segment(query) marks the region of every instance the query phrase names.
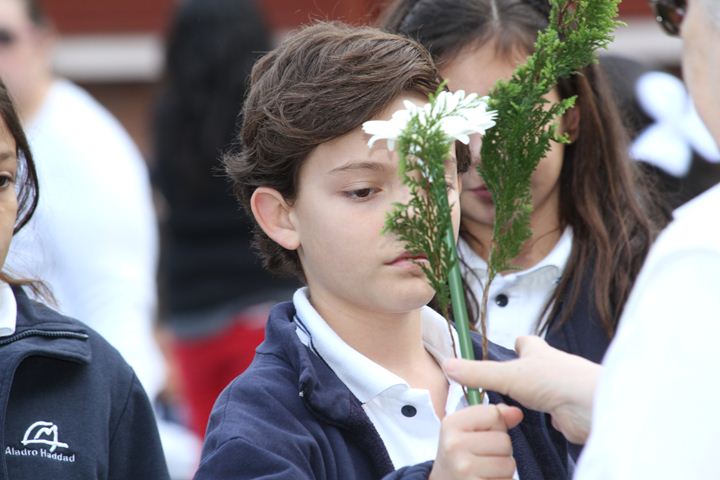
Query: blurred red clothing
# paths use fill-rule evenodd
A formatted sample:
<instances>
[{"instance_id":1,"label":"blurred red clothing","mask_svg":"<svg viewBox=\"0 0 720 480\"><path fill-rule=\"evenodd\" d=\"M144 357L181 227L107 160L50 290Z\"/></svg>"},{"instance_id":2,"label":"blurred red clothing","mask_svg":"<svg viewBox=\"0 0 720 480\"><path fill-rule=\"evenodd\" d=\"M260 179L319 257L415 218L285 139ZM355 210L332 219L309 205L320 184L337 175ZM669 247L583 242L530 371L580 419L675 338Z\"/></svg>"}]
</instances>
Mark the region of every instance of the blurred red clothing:
<instances>
[{"instance_id":1,"label":"blurred red clothing","mask_svg":"<svg viewBox=\"0 0 720 480\"><path fill-rule=\"evenodd\" d=\"M190 428L203 439L205 433L209 416L215 401L223 389L249 366L254 356L256 347L264 340L264 325L268 312L253 312L252 314L244 313L238 316L230 327L211 336L198 339L174 339L172 349L179 368L181 387L189 412Z\"/></svg>"}]
</instances>

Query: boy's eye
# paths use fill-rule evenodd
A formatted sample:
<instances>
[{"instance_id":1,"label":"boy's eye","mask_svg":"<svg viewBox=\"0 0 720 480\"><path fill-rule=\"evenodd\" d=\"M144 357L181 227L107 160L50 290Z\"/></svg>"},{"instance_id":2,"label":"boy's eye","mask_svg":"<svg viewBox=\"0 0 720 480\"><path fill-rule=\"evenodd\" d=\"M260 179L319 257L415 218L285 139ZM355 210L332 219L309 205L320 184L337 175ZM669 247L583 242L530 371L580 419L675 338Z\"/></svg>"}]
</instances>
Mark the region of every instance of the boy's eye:
<instances>
[{"instance_id":1,"label":"boy's eye","mask_svg":"<svg viewBox=\"0 0 720 480\"><path fill-rule=\"evenodd\" d=\"M377 189L368 187L368 188L357 189L344 192L346 196L350 198L360 200L369 198L373 194L377 192Z\"/></svg>"}]
</instances>

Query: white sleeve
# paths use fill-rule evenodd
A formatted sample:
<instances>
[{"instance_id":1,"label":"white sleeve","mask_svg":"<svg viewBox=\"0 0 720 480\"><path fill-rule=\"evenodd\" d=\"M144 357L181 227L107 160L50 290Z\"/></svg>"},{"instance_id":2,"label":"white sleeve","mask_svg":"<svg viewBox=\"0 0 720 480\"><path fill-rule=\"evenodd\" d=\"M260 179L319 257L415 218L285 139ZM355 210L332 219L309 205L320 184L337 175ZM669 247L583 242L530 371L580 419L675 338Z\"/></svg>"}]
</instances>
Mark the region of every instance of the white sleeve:
<instances>
[{"instance_id":1,"label":"white sleeve","mask_svg":"<svg viewBox=\"0 0 720 480\"><path fill-rule=\"evenodd\" d=\"M720 339L720 252L707 250L670 255L655 263L644 275L643 282L633 293L622 318L619 330L603 362L604 367L595 400L592 432L575 474L576 480L679 479L720 478L720 407L720 358L717 352Z\"/></svg>"},{"instance_id":2,"label":"white sleeve","mask_svg":"<svg viewBox=\"0 0 720 480\"><path fill-rule=\"evenodd\" d=\"M75 99L57 106L32 143L40 181L40 206L27 231L21 231L16 240L35 239L24 245L28 255L41 255L46 261L37 274L51 286L61 311L90 325L110 342L133 368L151 400L165 383L165 365L155 340L153 330L156 305L156 269L158 245L157 225L147 168L139 152L119 123L93 101Z\"/></svg>"},{"instance_id":3,"label":"white sleeve","mask_svg":"<svg viewBox=\"0 0 720 480\"><path fill-rule=\"evenodd\" d=\"M164 384L164 364L155 341L153 332L156 292L155 276L157 252L157 229L148 178L141 159L130 156L128 149L117 148L101 152L105 171L96 171L74 187L72 191L51 200L60 204L54 205L50 228L56 236L52 246L59 271L63 272L64 282L56 286L58 299L65 310L94 328L116 347L134 369L150 398L154 398Z\"/></svg>"}]
</instances>

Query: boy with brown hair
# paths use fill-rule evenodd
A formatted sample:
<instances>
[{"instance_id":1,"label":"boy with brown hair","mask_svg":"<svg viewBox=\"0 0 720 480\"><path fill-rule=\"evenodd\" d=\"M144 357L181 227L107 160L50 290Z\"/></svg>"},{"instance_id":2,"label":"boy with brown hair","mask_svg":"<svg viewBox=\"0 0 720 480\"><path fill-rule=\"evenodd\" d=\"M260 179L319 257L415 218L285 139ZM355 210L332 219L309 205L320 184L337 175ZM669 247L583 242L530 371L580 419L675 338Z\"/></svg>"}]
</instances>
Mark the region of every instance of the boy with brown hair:
<instances>
[{"instance_id":1,"label":"boy with brown hair","mask_svg":"<svg viewBox=\"0 0 720 480\"><path fill-rule=\"evenodd\" d=\"M552 447L542 416L532 411L523 412L507 405L467 406L461 385L447 379L439 365L454 354L454 333L439 314L425 306L434 294L417 262L398 239L382 233L385 216L395 202L406 201L410 193L397 174L397 156L382 141L369 148L361 124L369 119L387 119L408 100L422 105L441 82L429 55L416 42L369 28L356 28L324 23L302 29L260 60L253 69L240 140L242 151L225 159L240 200L256 219L256 243L268 270L298 275L307 285L288 303L277 305L270 315L265 342L259 347L253 365L224 391L213 409L197 479L250 478L296 479L487 478L556 479L566 477L565 456ZM459 223L458 174L469 167L468 148L460 144L447 163L448 195L456 228ZM512 357L512 353L492 345L488 355L496 361ZM490 403L499 404L505 399L490 392Z\"/></svg>"}]
</instances>

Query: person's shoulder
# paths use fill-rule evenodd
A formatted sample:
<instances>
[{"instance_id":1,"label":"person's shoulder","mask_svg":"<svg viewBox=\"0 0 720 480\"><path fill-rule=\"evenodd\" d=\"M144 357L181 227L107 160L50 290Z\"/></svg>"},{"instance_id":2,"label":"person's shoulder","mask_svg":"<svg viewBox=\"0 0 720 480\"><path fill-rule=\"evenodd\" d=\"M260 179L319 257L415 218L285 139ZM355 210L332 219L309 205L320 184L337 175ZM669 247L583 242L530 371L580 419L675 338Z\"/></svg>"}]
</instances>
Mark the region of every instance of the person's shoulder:
<instances>
[{"instance_id":1,"label":"person's shoulder","mask_svg":"<svg viewBox=\"0 0 720 480\"><path fill-rule=\"evenodd\" d=\"M78 342L88 346L87 362L97 373L99 379L115 384L119 381L128 388L135 373L116 349L96 331L80 320L64 315L51 308L45 304L30 298L22 287L14 287L13 292L15 296L17 307L17 331L26 331L31 330L47 332L59 341L64 339ZM69 344L69 350L82 351Z\"/></svg>"},{"instance_id":2,"label":"person's shoulder","mask_svg":"<svg viewBox=\"0 0 720 480\"><path fill-rule=\"evenodd\" d=\"M273 354L258 353L247 370L234 379L223 391L219 396L212 414L222 417L222 421L242 421L245 416L258 417L281 415L302 409L302 399L298 390L299 379L298 374L291 364L281 357Z\"/></svg>"},{"instance_id":3,"label":"person's shoulder","mask_svg":"<svg viewBox=\"0 0 720 480\"><path fill-rule=\"evenodd\" d=\"M29 125L28 134L33 148L53 147L61 153L66 149L71 153L78 155L84 152L93 152L92 160L96 163L104 157L115 154L114 150L120 149L123 154L131 154L140 158L140 154L128 133L116 117L87 91L67 80L57 79L53 84L49 93L35 120Z\"/></svg>"},{"instance_id":4,"label":"person's shoulder","mask_svg":"<svg viewBox=\"0 0 720 480\"><path fill-rule=\"evenodd\" d=\"M277 435L284 431L305 431L317 422L306 407L302 384L316 382L318 373L310 352L300 341L291 320L294 310L290 302L274 306L267 325L265 341L258 347L255 357L247 370L233 380L223 391L218 398L213 409L208 430L212 443L217 444L239 434L249 439Z\"/></svg>"},{"instance_id":5,"label":"person's shoulder","mask_svg":"<svg viewBox=\"0 0 720 480\"><path fill-rule=\"evenodd\" d=\"M86 90L68 80L62 79L56 79L51 86L45 103L40 112L40 116L46 115L50 118L56 118L62 114L70 115L72 119L92 118L105 120L114 118L107 109Z\"/></svg>"},{"instance_id":6,"label":"person's shoulder","mask_svg":"<svg viewBox=\"0 0 720 480\"><path fill-rule=\"evenodd\" d=\"M310 437L308 424L316 422L305 405L298 387L299 381L298 374L290 364L283 359L273 354L257 354L249 368L230 383L219 396L214 406L210 417L204 451L214 451L229 443L243 444L247 442L266 443L283 442L291 432L295 438Z\"/></svg>"},{"instance_id":7,"label":"person's shoulder","mask_svg":"<svg viewBox=\"0 0 720 480\"><path fill-rule=\"evenodd\" d=\"M655 257L686 253L703 252L720 255L720 222L717 218L720 214L720 185L717 185L675 211L673 220L658 238L653 248Z\"/></svg>"}]
</instances>

